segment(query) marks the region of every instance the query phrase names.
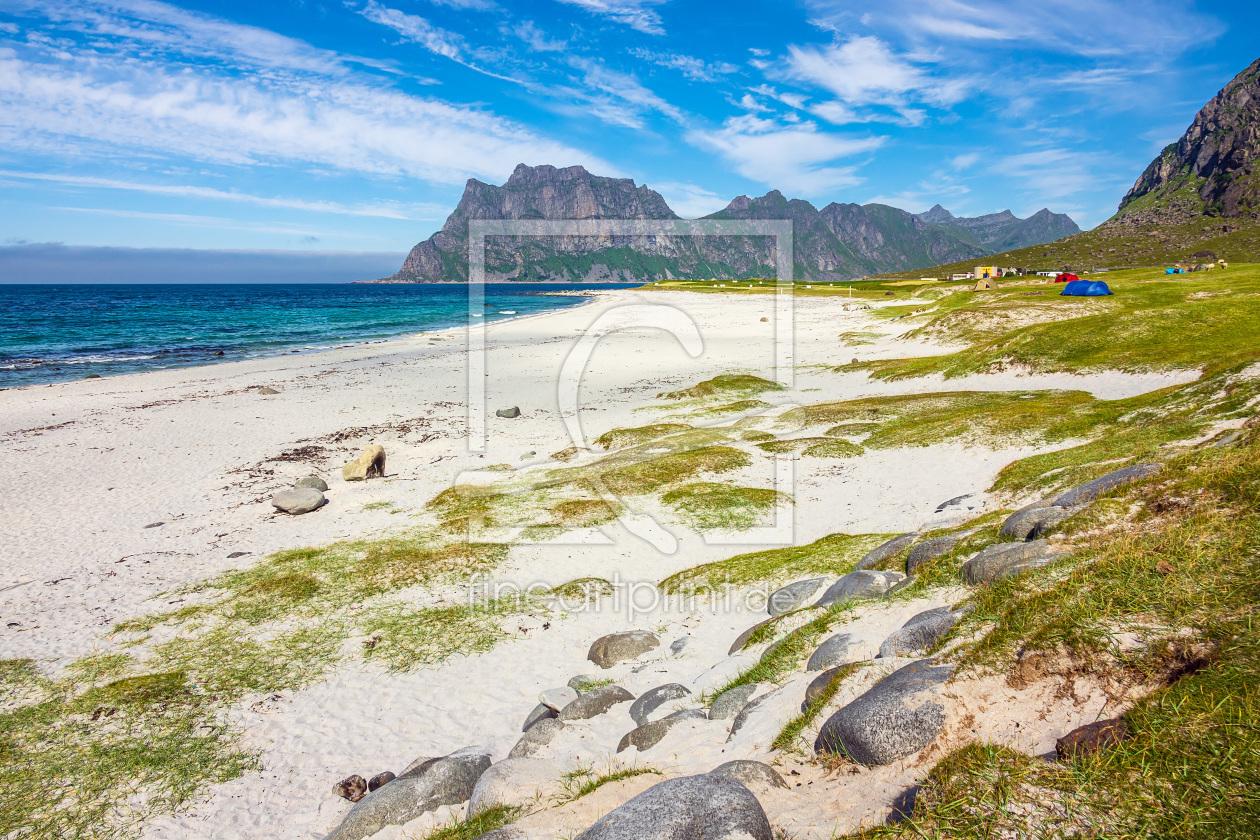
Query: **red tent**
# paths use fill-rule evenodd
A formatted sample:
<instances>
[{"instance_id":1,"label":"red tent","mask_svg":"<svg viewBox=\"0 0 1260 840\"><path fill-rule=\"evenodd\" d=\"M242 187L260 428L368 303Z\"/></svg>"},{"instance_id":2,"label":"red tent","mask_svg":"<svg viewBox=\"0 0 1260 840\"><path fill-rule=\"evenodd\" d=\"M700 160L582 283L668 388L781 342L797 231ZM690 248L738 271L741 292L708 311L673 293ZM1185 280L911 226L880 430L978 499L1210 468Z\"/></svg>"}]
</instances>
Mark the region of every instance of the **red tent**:
<instances>
[{"instance_id":1,"label":"red tent","mask_svg":"<svg viewBox=\"0 0 1260 840\"><path fill-rule=\"evenodd\" d=\"M1055 280L1056 283L1063 283L1079 281L1080 278L1077 275L1069 273L1061 273L1056 275Z\"/></svg>"}]
</instances>

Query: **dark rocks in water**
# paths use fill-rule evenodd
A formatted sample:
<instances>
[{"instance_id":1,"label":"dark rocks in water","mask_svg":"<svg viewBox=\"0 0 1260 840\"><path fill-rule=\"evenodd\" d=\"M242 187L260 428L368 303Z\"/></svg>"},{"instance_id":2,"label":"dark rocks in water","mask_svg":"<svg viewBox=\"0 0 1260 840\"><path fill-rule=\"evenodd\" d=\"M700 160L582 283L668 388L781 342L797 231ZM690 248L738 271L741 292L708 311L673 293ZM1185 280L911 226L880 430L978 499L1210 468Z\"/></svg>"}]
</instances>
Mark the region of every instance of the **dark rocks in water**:
<instances>
[{"instance_id":1,"label":"dark rocks in water","mask_svg":"<svg viewBox=\"0 0 1260 840\"><path fill-rule=\"evenodd\" d=\"M657 784L610 812L578 836L577 840L728 840L772 840L772 831L768 820L757 799L747 787L728 775L705 775L674 778Z\"/></svg>"},{"instance_id":2,"label":"dark rocks in water","mask_svg":"<svg viewBox=\"0 0 1260 840\"><path fill-rule=\"evenodd\" d=\"M326 836L324 840L362 840L390 825L401 825L445 805L457 805L469 799L479 778L491 764L489 755L474 748L468 748L431 762L413 776L406 773L363 798L346 815L339 826Z\"/></svg>"},{"instance_id":3,"label":"dark rocks in water","mask_svg":"<svg viewBox=\"0 0 1260 840\"><path fill-rule=\"evenodd\" d=\"M355 774L340 781L334 785L332 791L335 795L353 802L359 802L368 792L367 783L362 776Z\"/></svg>"},{"instance_id":4,"label":"dark rocks in water","mask_svg":"<svg viewBox=\"0 0 1260 840\"><path fill-rule=\"evenodd\" d=\"M640 630L633 630L606 635L596 640L591 646L588 652L588 660L606 670L621 662L635 659L645 653L658 647L660 643L659 639L655 634Z\"/></svg>"},{"instance_id":5,"label":"dark rocks in water","mask_svg":"<svg viewBox=\"0 0 1260 840\"><path fill-rule=\"evenodd\" d=\"M820 589L827 584L829 578L820 577L795 582L777 590L770 595L767 600L767 609L770 616L774 617L794 610L804 605Z\"/></svg>"},{"instance_id":6,"label":"dark rocks in water","mask_svg":"<svg viewBox=\"0 0 1260 840\"><path fill-rule=\"evenodd\" d=\"M327 492L329 488L326 482L321 478L317 476L309 476L298 479L295 484L295 488L312 488L323 492Z\"/></svg>"},{"instance_id":7,"label":"dark rocks in water","mask_svg":"<svg viewBox=\"0 0 1260 840\"><path fill-rule=\"evenodd\" d=\"M858 600L884 597L892 586L904 578L900 573L868 570L861 570L848 573L826 590L815 606L821 607L847 600Z\"/></svg>"},{"instance_id":8,"label":"dark rocks in water","mask_svg":"<svg viewBox=\"0 0 1260 840\"><path fill-rule=\"evenodd\" d=\"M898 656L916 656L923 655L955 625L963 613L951 611L948 607L941 607L922 612L909 619L902 627L887 637L881 644L879 654L882 659Z\"/></svg>"},{"instance_id":9,"label":"dark rocks in water","mask_svg":"<svg viewBox=\"0 0 1260 840\"><path fill-rule=\"evenodd\" d=\"M1029 569L1045 565L1063 554L1062 550L1052 548L1045 539L1028 542L995 544L987 547L963 564L961 571L962 580L971 585L992 582Z\"/></svg>"},{"instance_id":10,"label":"dark rocks in water","mask_svg":"<svg viewBox=\"0 0 1260 840\"><path fill-rule=\"evenodd\" d=\"M561 720L578 720L592 718L605 713L613 706L619 703L632 701L636 698L622 686L610 685L597 688L585 693L564 707L557 716Z\"/></svg>"},{"instance_id":11,"label":"dark rocks in water","mask_svg":"<svg viewBox=\"0 0 1260 840\"><path fill-rule=\"evenodd\" d=\"M1076 757L1095 753L1105 748L1117 745L1129 737L1129 730L1123 718L1114 718L1094 722L1074 729L1056 741L1056 754L1060 761L1066 761Z\"/></svg>"},{"instance_id":12,"label":"dark rocks in water","mask_svg":"<svg viewBox=\"0 0 1260 840\"><path fill-rule=\"evenodd\" d=\"M394 773L390 771L385 771L374 776L367 782L368 792L374 791L386 784L394 780L396 777Z\"/></svg>"},{"instance_id":13,"label":"dark rocks in water","mask_svg":"<svg viewBox=\"0 0 1260 840\"><path fill-rule=\"evenodd\" d=\"M532 725L517 742L509 753L509 758L524 758L531 757L547 745L558 732L564 728L563 722L555 718L542 718Z\"/></svg>"},{"instance_id":14,"label":"dark rocks in water","mask_svg":"<svg viewBox=\"0 0 1260 840\"><path fill-rule=\"evenodd\" d=\"M736 780L755 793L759 791L763 792L773 788L787 789L788 785L779 773L770 766L762 762L750 760L732 760L716 767L707 774L711 776L725 776Z\"/></svg>"},{"instance_id":15,"label":"dark rocks in water","mask_svg":"<svg viewBox=\"0 0 1260 840\"><path fill-rule=\"evenodd\" d=\"M678 683L669 683L652 689L639 696L630 707L629 714L640 726L647 722L652 712L667 702L691 695L692 691Z\"/></svg>"},{"instance_id":16,"label":"dark rocks in water","mask_svg":"<svg viewBox=\"0 0 1260 840\"><path fill-rule=\"evenodd\" d=\"M866 554L855 564L855 570L865 570L895 555L913 543L919 536L919 532L910 532L890 539Z\"/></svg>"},{"instance_id":17,"label":"dark rocks in water","mask_svg":"<svg viewBox=\"0 0 1260 840\"><path fill-rule=\"evenodd\" d=\"M1053 501L1055 507L1069 507L1093 501L1103 494L1128 484L1151 476L1162 470L1163 465L1159 463L1147 463L1130 466L1110 472L1098 478L1058 495Z\"/></svg>"},{"instance_id":18,"label":"dark rocks in water","mask_svg":"<svg viewBox=\"0 0 1260 840\"><path fill-rule=\"evenodd\" d=\"M926 562L949 552L955 548L965 537L970 535L974 531L962 531L933 538L920 543L911 548L907 556L906 567L906 575L913 575L918 567Z\"/></svg>"},{"instance_id":19,"label":"dark rocks in water","mask_svg":"<svg viewBox=\"0 0 1260 840\"><path fill-rule=\"evenodd\" d=\"M878 682L863 694L833 714L823 726L815 743L817 752L841 752L857 763L868 765L886 765L911 755L929 745L941 731L946 719L944 706L938 700L938 690L952 675L954 668L950 665L937 665L931 660L922 660L899 669Z\"/></svg>"},{"instance_id":20,"label":"dark rocks in water","mask_svg":"<svg viewBox=\"0 0 1260 840\"><path fill-rule=\"evenodd\" d=\"M528 731L533 725L541 720L548 718L555 718L557 715L557 711L546 704L540 703L529 713L523 724L521 731Z\"/></svg>"},{"instance_id":21,"label":"dark rocks in water","mask_svg":"<svg viewBox=\"0 0 1260 840\"><path fill-rule=\"evenodd\" d=\"M838 665L848 664L850 660L849 655L855 644L852 635L848 633L840 633L832 636L825 640L811 655L806 666L806 671L816 671L825 670Z\"/></svg>"},{"instance_id":22,"label":"dark rocks in water","mask_svg":"<svg viewBox=\"0 0 1260 840\"><path fill-rule=\"evenodd\" d=\"M1025 540L1034 539L1055 525L1065 520L1081 508L1077 507L1066 508L1049 505L1015 513L1006 519L999 532L1000 536L1010 539Z\"/></svg>"},{"instance_id":23,"label":"dark rocks in water","mask_svg":"<svg viewBox=\"0 0 1260 840\"><path fill-rule=\"evenodd\" d=\"M311 512L323 506L326 500L322 492L314 488L304 487L280 491L273 496L271 502L272 506L285 513L292 515L299 515Z\"/></svg>"},{"instance_id":24,"label":"dark rocks in water","mask_svg":"<svg viewBox=\"0 0 1260 840\"><path fill-rule=\"evenodd\" d=\"M659 720L646 722L622 737L616 751L621 752L633 745L640 751L647 750L661 741L671 728L687 720L707 720L706 716L703 711L696 709L689 709L672 713Z\"/></svg>"},{"instance_id":25,"label":"dark rocks in water","mask_svg":"<svg viewBox=\"0 0 1260 840\"><path fill-rule=\"evenodd\" d=\"M510 419L518 418L521 414L519 407L515 406L509 408L496 410L496 416L501 418Z\"/></svg>"},{"instance_id":26,"label":"dark rocks in water","mask_svg":"<svg viewBox=\"0 0 1260 840\"><path fill-rule=\"evenodd\" d=\"M709 716L710 720L723 720L734 719L757 690L760 684L750 684L733 687L716 698L710 708Z\"/></svg>"}]
</instances>

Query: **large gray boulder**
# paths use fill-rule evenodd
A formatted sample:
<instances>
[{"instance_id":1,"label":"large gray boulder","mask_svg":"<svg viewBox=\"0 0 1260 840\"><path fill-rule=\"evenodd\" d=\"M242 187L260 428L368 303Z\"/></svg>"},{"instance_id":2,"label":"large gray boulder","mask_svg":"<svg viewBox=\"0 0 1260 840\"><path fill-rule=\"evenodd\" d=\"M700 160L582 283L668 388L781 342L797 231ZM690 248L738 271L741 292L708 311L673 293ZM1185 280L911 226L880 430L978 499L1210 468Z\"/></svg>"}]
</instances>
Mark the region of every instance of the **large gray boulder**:
<instances>
[{"instance_id":1,"label":"large gray boulder","mask_svg":"<svg viewBox=\"0 0 1260 840\"><path fill-rule=\"evenodd\" d=\"M605 713L613 706L619 703L633 701L635 696L622 687L614 684L597 688L583 694L560 710L558 717L561 721L589 719Z\"/></svg>"},{"instance_id":2,"label":"large gray boulder","mask_svg":"<svg viewBox=\"0 0 1260 840\"><path fill-rule=\"evenodd\" d=\"M906 575L913 575L918 567L930 560L943 555L952 550L961 540L970 535L974 531L962 531L933 538L920 543L911 548L907 556L906 567Z\"/></svg>"},{"instance_id":3,"label":"large gray boulder","mask_svg":"<svg viewBox=\"0 0 1260 840\"><path fill-rule=\"evenodd\" d=\"M691 695L693 693L686 687L677 683L671 683L651 689L639 696L630 707L629 714L640 727L647 722L652 712L667 702Z\"/></svg>"},{"instance_id":4,"label":"large gray boulder","mask_svg":"<svg viewBox=\"0 0 1260 840\"><path fill-rule=\"evenodd\" d=\"M806 666L806 671L818 671L849 663L854 660L853 654L857 648L857 644L850 633L840 633L832 636L825 640L811 655Z\"/></svg>"},{"instance_id":5,"label":"large gray boulder","mask_svg":"<svg viewBox=\"0 0 1260 840\"><path fill-rule=\"evenodd\" d=\"M645 653L658 647L660 643L659 639L655 634L640 630L633 630L606 635L596 640L591 646L588 652L588 660L606 670L621 662L635 659Z\"/></svg>"},{"instance_id":6,"label":"large gray boulder","mask_svg":"<svg viewBox=\"0 0 1260 840\"><path fill-rule=\"evenodd\" d=\"M896 572L862 570L848 573L826 590L815 606L821 607L848 600L858 600L884 597L892 586L906 577Z\"/></svg>"},{"instance_id":7,"label":"large gray boulder","mask_svg":"<svg viewBox=\"0 0 1260 840\"><path fill-rule=\"evenodd\" d=\"M529 713L522 726L522 732L527 731L535 724L541 720L547 718L555 718L557 714L556 710L546 704L540 703Z\"/></svg>"},{"instance_id":8,"label":"large gray boulder","mask_svg":"<svg viewBox=\"0 0 1260 840\"><path fill-rule=\"evenodd\" d=\"M325 492L329 489L327 483L321 478L317 476L307 476L297 480L295 484L295 488L312 488L320 491Z\"/></svg>"},{"instance_id":9,"label":"large gray boulder","mask_svg":"<svg viewBox=\"0 0 1260 840\"><path fill-rule=\"evenodd\" d=\"M817 677L813 679L807 687L804 699L801 706L802 715L807 713L810 707L826 690L832 680L840 674L844 666L836 666L820 673Z\"/></svg>"},{"instance_id":10,"label":"large gray boulder","mask_svg":"<svg viewBox=\"0 0 1260 840\"><path fill-rule=\"evenodd\" d=\"M855 762L867 765L886 765L916 753L934 740L945 723L945 709L939 700L939 688L953 675L953 665L937 665L931 660L922 660L899 669L878 682L863 694L833 714L823 726L815 743L817 752L843 753Z\"/></svg>"},{"instance_id":11,"label":"large gray boulder","mask_svg":"<svg viewBox=\"0 0 1260 840\"><path fill-rule=\"evenodd\" d=\"M713 702L710 708L709 719L714 720L733 720L759 688L760 684L748 684L732 688L718 696Z\"/></svg>"},{"instance_id":12,"label":"large gray boulder","mask_svg":"<svg viewBox=\"0 0 1260 840\"><path fill-rule=\"evenodd\" d=\"M701 775L671 779L657 784L610 812L578 836L577 840L720 840L773 840L770 824L756 797L742 784L726 775Z\"/></svg>"},{"instance_id":13,"label":"large gray boulder","mask_svg":"<svg viewBox=\"0 0 1260 840\"><path fill-rule=\"evenodd\" d=\"M659 720L645 723L623 736L619 743L616 751L620 752L632 746L636 747L639 751L647 750L661 741L671 728L687 720L707 720L704 712L698 709L688 709L675 712Z\"/></svg>"},{"instance_id":14,"label":"large gray boulder","mask_svg":"<svg viewBox=\"0 0 1260 840\"><path fill-rule=\"evenodd\" d=\"M961 574L963 581L971 585L991 582L1025 570L1046 564L1062 554L1062 550L1052 549L1047 540L1036 540L1031 542L1003 543L988 546L962 565Z\"/></svg>"},{"instance_id":15,"label":"large gray boulder","mask_svg":"<svg viewBox=\"0 0 1260 840\"><path fill-rule=\"evenodd\" d=\"M324 505L326 501L324 494L320 490L310 487L302 487L283 490L273 496L271 503L274 508L291 515L299 515L313 511Z\"/></svg>"},{"instance_id":16,"label":"large gray boulder","mask_svg":"<svg viewBox=\"0 0 1260 840\"><path fill-rule=\"evenodd\" d=\"M759 629L774 621L774 617L764 620L750 627L744 631L736 638L728 652L728 656L733 655L745 648L753 634Z\"/></svg>"},{"instance_id":17,"label":"large gray boulder","mask_svg":"<svg viewBox=\"0 0 1260 840\"><path fill-rule=\"evenodd\" d=\"M361 840L391 825L401 825L442 806L461 804L470 798L479 779L491 764L490 756L478 748L467 748L427 764L422 772L409 776L405 774L367 795L348 812L339 826L326 836L324 840Z\"/></svg>"},{"instance_id":18,"label":"large gray boulder","mask_svg":"<svg viewBox=\"0 0 1260 840\"><path fill-rule=\"evenodd\" d=\"M1164 466L1159 463L1146 463L1131 466L1110 472L1098 478L1058 495L1053 501L1053 505L1059 507L1068 507L1092 501L1107 492L1158 473Z\"/></svg>"},{"instance_id":19,"label":"large gray boulder","mask_svg":"<svg viewBox=\"0 0 1260 840\"><path fill-rule=\"evenodd\" d=\"M910 532L893 538L883 543L862 557L855 566L855 570L865 570L895 555L913 543L920 536L918 532Z\"/></svg>"},{"instance_id":20,"label":"large gray boulder","mask_svg":"<svg viewBox=\"0 0 1260 840\"><path fill-rule=\"evenodd\" d=\"M774 617L797 609L803 606L821 589L829 583L830 579L825 577L820 577L796 582L783 587L772 593L767 600L767 609L770 616Z\"/></svg>"},{"instance_id":21,"label":"large gray boulder","mask_svg":"<svg viewBox=\"0 0 1260 840\"><path fill-rule=\"evenodd\" d=\"M768 791L773 788L787 789L788 785L776 770L764 763L751 760L731 760L708 772L709 776L723 776L735 779L755 793Z\"/></svg>"},{"instance_id":22,"label":"large gray boulder","mask_svg":"<svg viewBox=\"0 0 1260 840\"><path fill-rule=\"evenodd\" d=\"M953 612L947 607L941 607L919 613L906 622L902 627L888 636L880 645L880 658L903 657L923 655L953 627L962 615L963 611Z\"/></svg>"},{"instance_id":23,"label":"large gray boulder","mask_svg":"<svg viewBox=\"0 0 1260 840\"><path fill-rule=\"evenodd\" d=\"M475 785L469 800L468 813L472 815L497 805L519 806L532 804L560 793L562 772L560 767L549 760L519 757L506 759L494 764L483 773Z\"/></svg>"},{"instance_id":24,"label":"large gray boulder","mask_svg":"<svg viewBox=\"0 0 1260 840\"><path fill-rule=\"evenodd\" d=\"M1077 507L1067 508L1051 506L1046 506L1012 514L1002 525L999 535L1008 539L1023 540L1034 539L1058 523L1063 521L1081 508Z\"/></svg>"},{"instance_id":25,"label":"large gray boulder","mask_svg":"<svg viewBox=\"0 0 1260 840\"><path fill-rule=\"evenodd\" d=\"M530 727L517 742L509 753L509 758L527 758L533 756L547 746L557 733L564 728L564 723L555 718L543 718Z\"/></svg>"}]
</instances>

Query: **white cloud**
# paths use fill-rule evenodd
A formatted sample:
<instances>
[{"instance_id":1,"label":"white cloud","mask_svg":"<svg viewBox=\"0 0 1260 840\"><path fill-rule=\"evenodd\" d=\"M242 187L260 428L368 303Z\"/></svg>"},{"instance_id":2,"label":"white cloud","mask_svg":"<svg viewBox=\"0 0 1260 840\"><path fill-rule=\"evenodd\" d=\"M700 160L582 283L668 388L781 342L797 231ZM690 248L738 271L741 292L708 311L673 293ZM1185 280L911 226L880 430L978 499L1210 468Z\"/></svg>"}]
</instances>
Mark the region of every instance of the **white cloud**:
<instances>
[{"instance_id":1,"label":"white cloud","mask_svg":"<svg viewBox=\"0 0 1260 840\"><path fill-rule=\"evenodd\" d=\"M494 10L498 8L497 4L491 0L429 0L435 5L464 10L489 11Z\"/></svg>"},{"instance_id":2,"label":"white cloud","mask_svg":"<svg viewBox=\"0 0 1260 840\"><path fill-rule=\"evenodd\" d=\"M570 97L582 100L585 108L590 108L592 114L609 123L634 128L642 128L644 124L644 115L650 112L658 112L676 121L683 121L683 114L680 110L641 84L634 76L609 69L605 65L589 59L574 57L569 60L570 65L582 73L581 82L586 89L552 89L551 93L568 93Z\"/></svg>"},{"instance_id":3,"label":"white cloud","mask_svg":"<svg viewBox=\"0 0 1260 840\"><path fill-rule=\"evenodd\" d=\"M16 24L9 22L0 22L0 32L15 34L20 30Z\"/></svg>"},{"instance_id":4,"label":"white cloud","mask_svg":"<svg viewBox=\"0 0 1260 840\"><path fill-rule=\"evenodd\" d=\"M441 219L446 209L438 205L404 205L393 201L371 205L349 206L334 202L258 196L246 193L192 185L172 184L154 184L95 177L17 171L0 169L0 179L12 179L22 182L49 182L72 187L131 191L166 196L214 199L266 207L292 209L318 213L425 221Z\"/></svg>"},{"instance_id":5,"label":"white cloud","mask_svg":"<svg viewBox=\"0 0 1260 840\"><path fill-rule=\"evenodd\" d=\"M716 81L720 76L736 72L739 68L734 65L724 62L707 63L696 57L674 53L662 53L634 47L630 52L637 57L661 66L678 70L689 79L708 82Z\"/></svg>"},{"instance_id":6,"label":"white cloud","mask_svg":"<svg viewBox=\"0 0 1260 840\"><path fill-rule=\"evenodd\" d=\"M948 105L960 100L966 93L966 83L959 79L944 81L933 78L904 56L895 54L889 46L875 36L855 36L843 43L834 43L821 48L814 46L788 46L787 77L815 85L831 92L842 102L851 106L881 105L904 109L912 98L940 105Z\"/></svg>"},{"instance_id":7,"label":"white cloud","mask_svg":"<svg viewBox=\"0 0 1260 840\"><path fill-rule=\"evenodd\" d=\"M55 153L64 158L158 155L232 165L300 163L326 166L334 170L419 178L437 183L458 184L469 177L502 178L522 160L562 160L605 168L603 161L569 146L537 137L528 129L486 111L336 78L290 74L224 75L213 67L198 72L95 51L74 60L35 61L11 55L0 58L0 142L11 151L21 149Z\"/></svg>"},{"instance_id":8,"label":"white cloud","mask_svg":"<svg viewBox=\"0 0 1260 840\"><path fill-rule=\"evenodd\" d=\"M663 195L673 211L683 218L693 219L708 215L724 208L729 201L708 190L690 183L670 182L649 184L650 187Z\"/></svg>"},{"instance_id":9,"label":"white cloud","mask_svg":"<svg viewBox=\"0 0 1260 840\"><path fill-rule=\"evenodd\" d=\"M787 126L751 115L729 118L719 131L694 130L688 133L687 140L696 146L717 152L730 161L741 175L754 181L778 188L793 194L818 195L837 188L861 183L854 166L835 166L834 161L875 150L885 142L881 137L844 137L820 131L815 124L808 122Z\"/></svg>"},{"instance_id":10,"label":"white cloud","mask_svg":"<svg viewBox=\"0 0 1260 840\"><path fill-rule=\"evenodd\" d=\"M980 157L979 152L968 152L956 156L950 160L950 164L954 169L959 170L967 169L975 165L978 161Z\"/></svg>"},{"instance_id":11,"label":"white cloud","mask_svg":"<svg viewBox=\"0 0 1260 840\"><path fill-rule=\"evenodd\" d=\"M660 16L652 7L662 4L668 0L557 0L563 3L578 6L593 14L609 18L646 34L665 34Z\"/></svg>"},{"instance_id":12,"label":"white cloud","mask_svg":"<svg viewBox=\"0 0 1260 840\"><path fill-rule=\"evenodd\" d=\"M357 10L360 15L373 22L388 27L410 41L416 43L437 54L463 63L464 42L461 37L433 25L424 18L384 6L374 0L367 0L366 7Z\"/></svg>"},{"instance_id":13,"label":"white cloud","mask_svg":"<svg viewBox=\"0 0 1260 840\"><path fill-rule=\"evenodd\" d=\"M536 52L552 52L564 50L568 45L568 41L555 39L548 39L544 32L531 21L526 20L519 24L513 31L521 40L527 44Z\"/></svg>"}]
</instances>

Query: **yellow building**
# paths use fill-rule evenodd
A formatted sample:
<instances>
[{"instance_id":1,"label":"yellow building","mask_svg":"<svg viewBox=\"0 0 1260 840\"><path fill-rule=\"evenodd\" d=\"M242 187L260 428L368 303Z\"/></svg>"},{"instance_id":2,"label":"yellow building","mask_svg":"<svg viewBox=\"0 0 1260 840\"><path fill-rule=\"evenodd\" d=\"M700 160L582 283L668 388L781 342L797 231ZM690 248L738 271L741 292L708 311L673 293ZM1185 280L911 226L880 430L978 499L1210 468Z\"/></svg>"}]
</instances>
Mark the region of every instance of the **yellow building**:
<instances>
[{"instance_id":1,"label":"yellow building","mask_svg":"<svg viewBox=\"0 0 1260 840\"><path fill-rule=\"evenodd\" d=\"M998 269L994 266L976 266L974 270L973 277L978 280L989 278L996 278L998 275Z\"/></svg>"}]
</instances>

